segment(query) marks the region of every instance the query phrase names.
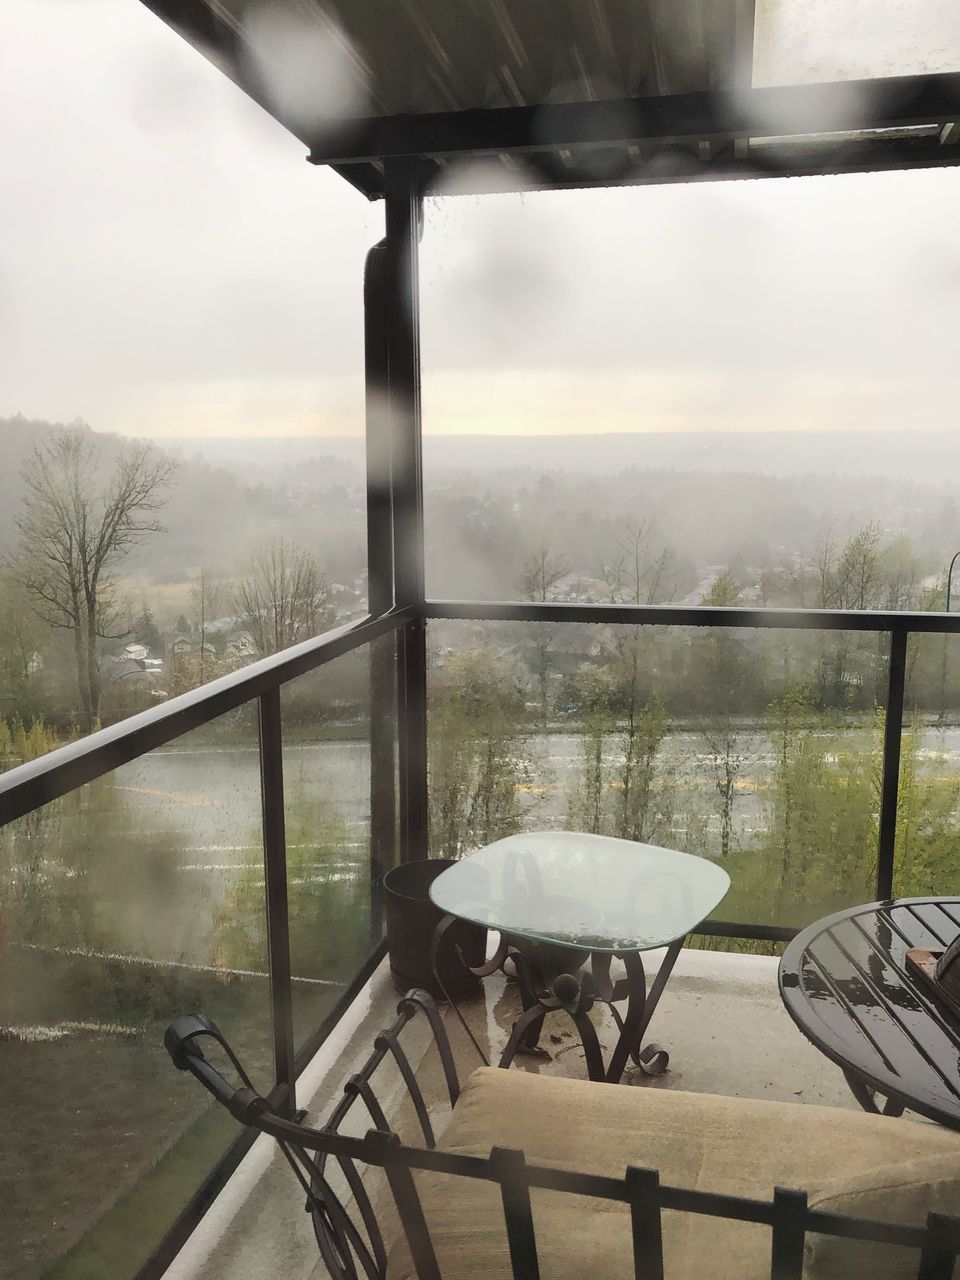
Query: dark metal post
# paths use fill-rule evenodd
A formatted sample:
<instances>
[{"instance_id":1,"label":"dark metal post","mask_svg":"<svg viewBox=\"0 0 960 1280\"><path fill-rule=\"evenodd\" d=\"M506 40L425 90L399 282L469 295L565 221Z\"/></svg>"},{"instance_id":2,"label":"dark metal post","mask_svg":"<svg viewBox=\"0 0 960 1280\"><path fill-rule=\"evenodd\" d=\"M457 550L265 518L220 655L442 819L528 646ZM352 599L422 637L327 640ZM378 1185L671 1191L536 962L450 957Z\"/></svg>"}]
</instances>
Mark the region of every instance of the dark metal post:
<instances>
[{"instance_id":1,"label":"dark metal post","mask_svg":"<svg viewBox=\"0 0 960 1280\"><path fill-rule=\"evenodd\" d=\"M384 277L388 364L388 413L392 444L391 459L395 604L422 607L424 600L424 572L418 256L422 211L416 159L402 158L385 162L386 253ZM400 854L403 861L427 856L426 646L425 619L421 616L406 624L399 640L398 713L400 793Z\"/></svg>"},{"instance_id":2,"label":"dark metal post","mask_svg":"<svg viewBox=\"0 0 960 1280\"><path fill-rule=\"evenodd\" d=\"M278 685L259 696L259 743L262 801L267 935L276 1081L278 1088L286 1089L286 1108L291 1116L296 1110L295 1093L294 1043L286 860L280 693Z\"/></svg>"},{"instance_id":3,"label":"dark metal post","mask_svg":"<svg viewBox=\"0 0 960 1280\"><path fill-rule=\"evenodd\" d=\"M387 247L384 239L368 251L364 275L364 307L366 422L368 609L375 617L388 611L393 603L393 516L390 418L388 408L389 378L386 312ZM370 730L370 938L379 941L383 928L382 879L396 860L397 828L396 790L395 709L397 642L393 636L371 645L369 665Z\"/></svg>"},{"instance_id":4,"label":"dark metal post","mask_svg":"<svg viewBox=\"0 0 960 1280\"><path fill-rule=\"evenodd\" d=\"M804 1246L807 1211L807 1192L775 1187L773 1199L773 1227L771 1269L771 1280L802 1280L804 1265Z\"/></svg>"},{"instance_id":5,"label":"dark metal post","mask_svg":"<svg viewBox=\"0 0 960 1280\"><path fill-rule=\"evenodd\" d=\"M387 257L386 240L382 240L368 250L364 272L364 333L365 357L368 598L369 612L375 616L387 611L393 605L393 511L391 489L391 433L388 407L389 381L386 311Z\"/></svg>"},{"instance_id":6,"label":"dark metal post","mask_svg":"<svg viewBox=\"0 0 960 1280\"><path fill-rule=\"evenodd\" d=\"M405 625L399 639L399 717L398 722L400 793L400 854L402 862L428 857L428 798L427 793L426 636L424 620L418 619Z\"/></svg>"},{"instance_id":7,"label":"dark metal post","mask_svg":"<svg viewBox=\"0 0 960 1280\"><path fill-rule=\"evenodd\" d=\"M883 763L879 828L876 896L880 901L892 897L903 715L904 692L908 633L906 629L898 628L891 632L887 697L884 730Z\"/></svg>"}]
</instances>

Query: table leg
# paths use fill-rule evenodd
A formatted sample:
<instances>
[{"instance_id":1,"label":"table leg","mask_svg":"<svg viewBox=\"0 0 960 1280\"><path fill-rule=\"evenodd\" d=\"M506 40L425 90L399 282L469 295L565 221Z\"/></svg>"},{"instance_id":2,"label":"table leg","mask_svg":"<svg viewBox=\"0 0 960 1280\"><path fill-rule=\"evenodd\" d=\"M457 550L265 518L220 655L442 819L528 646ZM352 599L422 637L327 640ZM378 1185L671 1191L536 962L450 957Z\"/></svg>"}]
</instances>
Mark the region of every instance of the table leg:
<instances>
[{"instance_id":1,"label":"table leg","mask_svg":"<svg viewBox=\"0 0 960 1280\"><path fill-rule=\"evenodd\" d=\"M660 1074L666 1067L669 1059L666 1051L655 1045L641 1049L642 1040L681 950L684 938L671 943L648 995L641 955L636 952L624 952L622 958L627 972L628 992L627 1011L621 1025L621 1031L606 1073L606 1081L613 1083L619 1082L629 1056L633 1056L639 1065L655 1074Z\"/></svg>"},{"instance_id":2,"label":"table leg","mask_svg":"<svg viewBox=\"0 0 960 1280\"><path fill-rule=\"evenodd\" d=\"M898 1117L902 1115L905 1109L905 1104L892 1097L887 1097L884 1101L882 1108L878 1107L876 1102L877 1094L874 1090L870 1089L861 1078L850 1071L845 1070L843 1074L850 1089L855 1099L864 1110L872 1114L882 1115L892 1117Z\"/></svg>"},{"instance_id":3,"label":"table leg","mask_svg":"<svg viewBox=\"0 0 960 1280\"><path fill-rule=\"evenodd\" d=\"M533 1007L526 1009L514 1023L511 1033L498 1064L499 1068L508 1068L521 1045L521 1041L534 1023L542 1024L545 1010L538 1004Z\"/></svg>"},{"instance_id":4,"label":"table leg","mask_svg":"<svg viewBox=\"0 0 960 1280\"><path fill-rule=\"evenodd\" d=\"M539 1009L539 1017L531 1018L525 1032L517 1046L521 1052L536 1053L546 1056L544 1051L540 1050L538 1044L546 1011L538 997L537 991L545 986L542 973L523 955L517 952L514 957L520 988L522 1005L524 1014L534 1009Z\"/></svg>"},{"instance_id":5,"label":"table leg","mask_svg":"<svg viewBox=\"0 0 960 1280\"><path fill-rule=\"evenodd\" d=\"M612 983L609 976L610 956L598 953L592 957L592 975L559 974L547 980L535 960L521 952L515 953L524 1011L515 1023L499 1063L500 1067L508 1067L518 1051L535 1051L546 1012L563 1010L570 1016L579 1034L590 1079L615 1083L620 1081L629 1056L649 1074L661 1074L669 1062L667 1051L655 1043L642 1047L643 1037L679 955L683 942L681 938L670 945L648 995L642 958L639 952L626 952L621 955L626 971L626 979ZM619 1036L608 1066L605 1070L602 1053L596 1031L588 1015L596 998L608 1005L619 1029ZM623 1017L612 1001L625 998L629 1001Z\"/></svg>"},{"instance_id":6,"label":"table leg","mask_svg":"<svg viewBox=\"0 0 960 1280\"><path fill-rule=\"evenodd\" d=\"M589 1079L593 1081L602 1082L606 1080L602 1053L595 1028L586 1011L582 1010L571 1014L572 1018L581 1038Z\"/></svg>"}]
</instances>

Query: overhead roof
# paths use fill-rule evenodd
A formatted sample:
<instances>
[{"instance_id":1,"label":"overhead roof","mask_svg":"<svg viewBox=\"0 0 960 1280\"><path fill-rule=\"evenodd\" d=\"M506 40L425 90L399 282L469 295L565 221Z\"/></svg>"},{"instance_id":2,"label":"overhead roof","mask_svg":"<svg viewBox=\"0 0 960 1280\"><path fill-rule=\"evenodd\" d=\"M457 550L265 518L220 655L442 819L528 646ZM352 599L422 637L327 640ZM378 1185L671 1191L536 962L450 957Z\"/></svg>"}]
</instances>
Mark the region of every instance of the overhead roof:
<instances>
[{"instance_id":1,"label":"overhead roof","mask_svg":"<svg viewBox=\"0 0 960 1280\"><path fill-rule=\"evenodd\" d=\"M960 3L949 0L755 0L693 0L144 0L303 141L315 163L329 163L370 196L382 195L385 158L416 156L424 181L456 190L598 185L958 163L960 157ZM483 174L463 161L486 156Z\"/></svg>"}]
</instances>

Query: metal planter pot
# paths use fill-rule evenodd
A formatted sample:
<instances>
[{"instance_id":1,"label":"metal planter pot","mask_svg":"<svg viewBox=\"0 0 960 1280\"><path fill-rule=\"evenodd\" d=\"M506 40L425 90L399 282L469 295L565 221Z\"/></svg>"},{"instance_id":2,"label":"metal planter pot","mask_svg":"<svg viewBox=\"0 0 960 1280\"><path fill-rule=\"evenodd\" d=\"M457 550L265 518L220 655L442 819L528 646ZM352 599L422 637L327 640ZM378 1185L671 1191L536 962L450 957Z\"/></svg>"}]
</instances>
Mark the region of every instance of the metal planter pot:
<instances>
[{"instance_id":1,"label":"metal planter pot","mask_svg":"<svg viewBox=\"0 0 960 1280\"><path fill-rule=\"evenodd\" d=\"M436 998L445 998L434 976L431 960L431 947L435 929L445 914L429 899L429 887L439 874L455 862L450 859L429 859L402 864L387 872L383 881L386 928L391 973L397 989L404 992L412 987L424 988ZM437 958L437 968L444 986L452 998L457 999L478 989L480 980L466 969L457 954L458 946L468 966L479 966L484 963L486 950L486 928L459 919L446 931Z\"/></svg>"}]
</instances>

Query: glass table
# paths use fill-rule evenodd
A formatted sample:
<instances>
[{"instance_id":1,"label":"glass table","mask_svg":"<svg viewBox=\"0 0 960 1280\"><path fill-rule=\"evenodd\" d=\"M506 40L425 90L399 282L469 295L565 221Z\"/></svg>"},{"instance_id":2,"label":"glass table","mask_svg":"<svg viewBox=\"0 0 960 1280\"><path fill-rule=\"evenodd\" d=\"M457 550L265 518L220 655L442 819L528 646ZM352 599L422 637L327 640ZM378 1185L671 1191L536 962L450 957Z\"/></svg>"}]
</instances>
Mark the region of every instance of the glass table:
<instances>
[{"instance_id":1,"label":"glass table","mask_svg":"<svg viewBox=\"0 0 960 1280\"><path fill-rule=\"evenodd\" d=\"M509 1066L518 1050L535 1050L546 1012L561 1010L572 1018L582 1041L590 1079L617 1082L621 1077L629 1057L651 1074L665 1070L669 1055L657 1045L640 1046L686 936L721 902L730 885L724 869L702 858L656 846L602 836L569 832L534 832L505 838L481 849L444 871L429 888L432 901L446 914L437 931L435 953L445 929L458 917L500 932L500 945L488 964L471 971L485 976L512 958L517 970L524 1005L499 1062L501 1067ZM620 1035L606 1066L589 1012L597 1001L609 1007ZM665 946L668 950L648 994L641 952ZM610 972L613 956L622 959L626 977L613 981ZM624 1015L615 1005L627 1001Z\"/></svg>"}]
</instances>

